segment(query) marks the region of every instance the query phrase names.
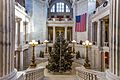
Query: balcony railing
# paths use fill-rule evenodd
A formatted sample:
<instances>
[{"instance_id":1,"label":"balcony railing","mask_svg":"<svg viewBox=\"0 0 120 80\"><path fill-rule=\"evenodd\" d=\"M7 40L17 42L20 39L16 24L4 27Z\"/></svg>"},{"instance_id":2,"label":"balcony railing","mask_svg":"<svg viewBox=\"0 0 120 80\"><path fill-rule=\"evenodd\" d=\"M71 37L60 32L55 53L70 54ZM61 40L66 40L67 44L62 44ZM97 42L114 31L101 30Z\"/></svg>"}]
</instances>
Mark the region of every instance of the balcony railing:
<instances>
[{"instance_id":1,"label":"balcony railing","mask_svg":"<svg viewBox=\"0 0 120 80\"><path fill-rule=\"evenodd\" d=\"M72 19L70 18L48 18L48 21L72 21Z\"/></svg>"},{"instance_id":2,"label":"balcony railing","mask_svg":"<svg viewBox=\"0 0 120 80\"><path fill-rule=\"evenodd\" d=\"M25 75L25 79L23 80L43 80L44 76L44 68L41 67L39 68L26 70Z\"/></svg>"},{"instance_id":3,"label":"balcony railing","mask_svg":"<svg viewBox=\"0 0 120 80\"><path fill-rule=\"evenodd\" d=\"M104 72L100 72L88 69L86 69L83 67L77 67L76 70L77 79L80 80L106 80L105 75L105 73Z\"/></svg>"}]
</instances>

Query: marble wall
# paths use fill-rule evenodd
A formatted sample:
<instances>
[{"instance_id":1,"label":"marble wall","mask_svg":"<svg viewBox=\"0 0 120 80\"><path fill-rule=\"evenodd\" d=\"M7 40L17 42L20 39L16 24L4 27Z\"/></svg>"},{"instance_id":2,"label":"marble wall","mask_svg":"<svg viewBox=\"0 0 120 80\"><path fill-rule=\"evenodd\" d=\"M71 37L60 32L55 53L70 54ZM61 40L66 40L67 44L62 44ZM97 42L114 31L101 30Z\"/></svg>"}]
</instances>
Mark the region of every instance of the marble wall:
<instances>
[{"instance_id":1,"label":"marble wall","mask_svg":"<svg viewBox=\"0 0 120 80\"><path fill-rule=\"evenodd\" d=\"M46 38L47 40L47 28L46 24L47 18L47 7L46 2L43 1L43 2L39 0L34 0L33 3L33 12L32 19L33 33L33 39L42 41L43 42Z\"/></svg>"},{"instance_id":2,"label":"marble wall","mask_svg":"<svg viewBox=\"0 0 120 80\"><path fill-rule=\"evenodd\" d=\"M86 30L85 32L77 32L77 37L76 35L77 39L76 39L78 43L80 40L86 41L84 40L88 39L88 32L89 22L90 18L89 20L89 15L95 10L96 6L96 2L94 1L80 0L79 1L75 3L75 16L85 14L83 13L87 13L87 17ZM84 35L84 36L83 37L83 35Z\"/></svg>"}]
</instances>

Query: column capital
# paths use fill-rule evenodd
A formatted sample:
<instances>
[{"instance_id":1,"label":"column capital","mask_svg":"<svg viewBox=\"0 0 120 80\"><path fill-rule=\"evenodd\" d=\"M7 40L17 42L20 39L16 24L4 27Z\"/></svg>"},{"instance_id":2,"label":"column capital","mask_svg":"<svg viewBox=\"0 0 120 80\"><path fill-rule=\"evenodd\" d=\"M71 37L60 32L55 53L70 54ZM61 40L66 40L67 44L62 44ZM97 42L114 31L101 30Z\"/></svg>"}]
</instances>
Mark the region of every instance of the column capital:
<instances>
[{"instance_id":1,"label":"column capital","mask_svg":"<svg viewBox=\"0 0 120 80\"><path fill-rule=\"evenodd\" d=\"M65 26L65 28L68 28L68 26Z\"/></svg>"},{"instance_id":2,"label":"column capital","mask_svg":"<svg viewBox=\"0 0 120 80\"><path fill-rule=\"evenodd\" d=\"M17 22L19 22L23 19L19 18L16 18L15 21Z\"/></svg>"},{"instance_id":3,"label":"column capital","mask_svg":"<svg viewBox=\"0 0 120 80\"><path fill-rule=\"evenodd\" d=\"M54 29L56 26L53 26Z\"/></svg>"}]
</instances>

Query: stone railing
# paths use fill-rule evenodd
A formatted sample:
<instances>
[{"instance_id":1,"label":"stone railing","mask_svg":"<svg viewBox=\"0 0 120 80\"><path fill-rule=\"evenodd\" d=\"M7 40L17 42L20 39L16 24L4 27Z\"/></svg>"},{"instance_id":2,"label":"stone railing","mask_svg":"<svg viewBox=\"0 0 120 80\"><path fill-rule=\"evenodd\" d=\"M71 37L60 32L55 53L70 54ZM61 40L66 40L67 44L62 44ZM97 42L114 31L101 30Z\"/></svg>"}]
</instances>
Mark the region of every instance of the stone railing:
<instances>
[{"instance_id":1,"label":"stone railing","mask_svg":"<svg viewBox=\"0 0 120 80\"><path fill-rule=\"evenodd\" d=\"M83 67L76 67L76 75L78 80L107 80L105 77L105 73L103 72L96 71L88 69L86 69L82 66Z\"/></svg>"},{"instance_id":2,"label":"stone railing","mask_svg":"<svg viewBox=\"0 0 120 80\"><path fill-rule=\"evenodd\" d=\"M42 67L38 67L40 68L33 69L29 69L25 71L25 76L24 80L43 80L44 76L44 68Z\"/></svg>"}]
</instances>

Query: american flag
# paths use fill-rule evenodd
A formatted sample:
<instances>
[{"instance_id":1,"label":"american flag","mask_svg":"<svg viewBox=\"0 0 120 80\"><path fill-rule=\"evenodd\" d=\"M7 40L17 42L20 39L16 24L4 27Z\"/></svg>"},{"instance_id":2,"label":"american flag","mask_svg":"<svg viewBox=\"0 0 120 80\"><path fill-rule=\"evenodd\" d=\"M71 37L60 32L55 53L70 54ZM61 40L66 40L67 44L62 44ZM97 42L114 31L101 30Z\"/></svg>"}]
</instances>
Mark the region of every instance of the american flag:
<instances>
[{"instance_id":1,"label":"american flag","mask_svg":"<svg viewBox=\"0 0 120 80\"><path fill-rule=\"evenodd\" d=\"M86 13L78 16L76 16L76 23L75 32L82 32L86 31L86 18L87 14Z\"/></svg>"}]
</instances>

